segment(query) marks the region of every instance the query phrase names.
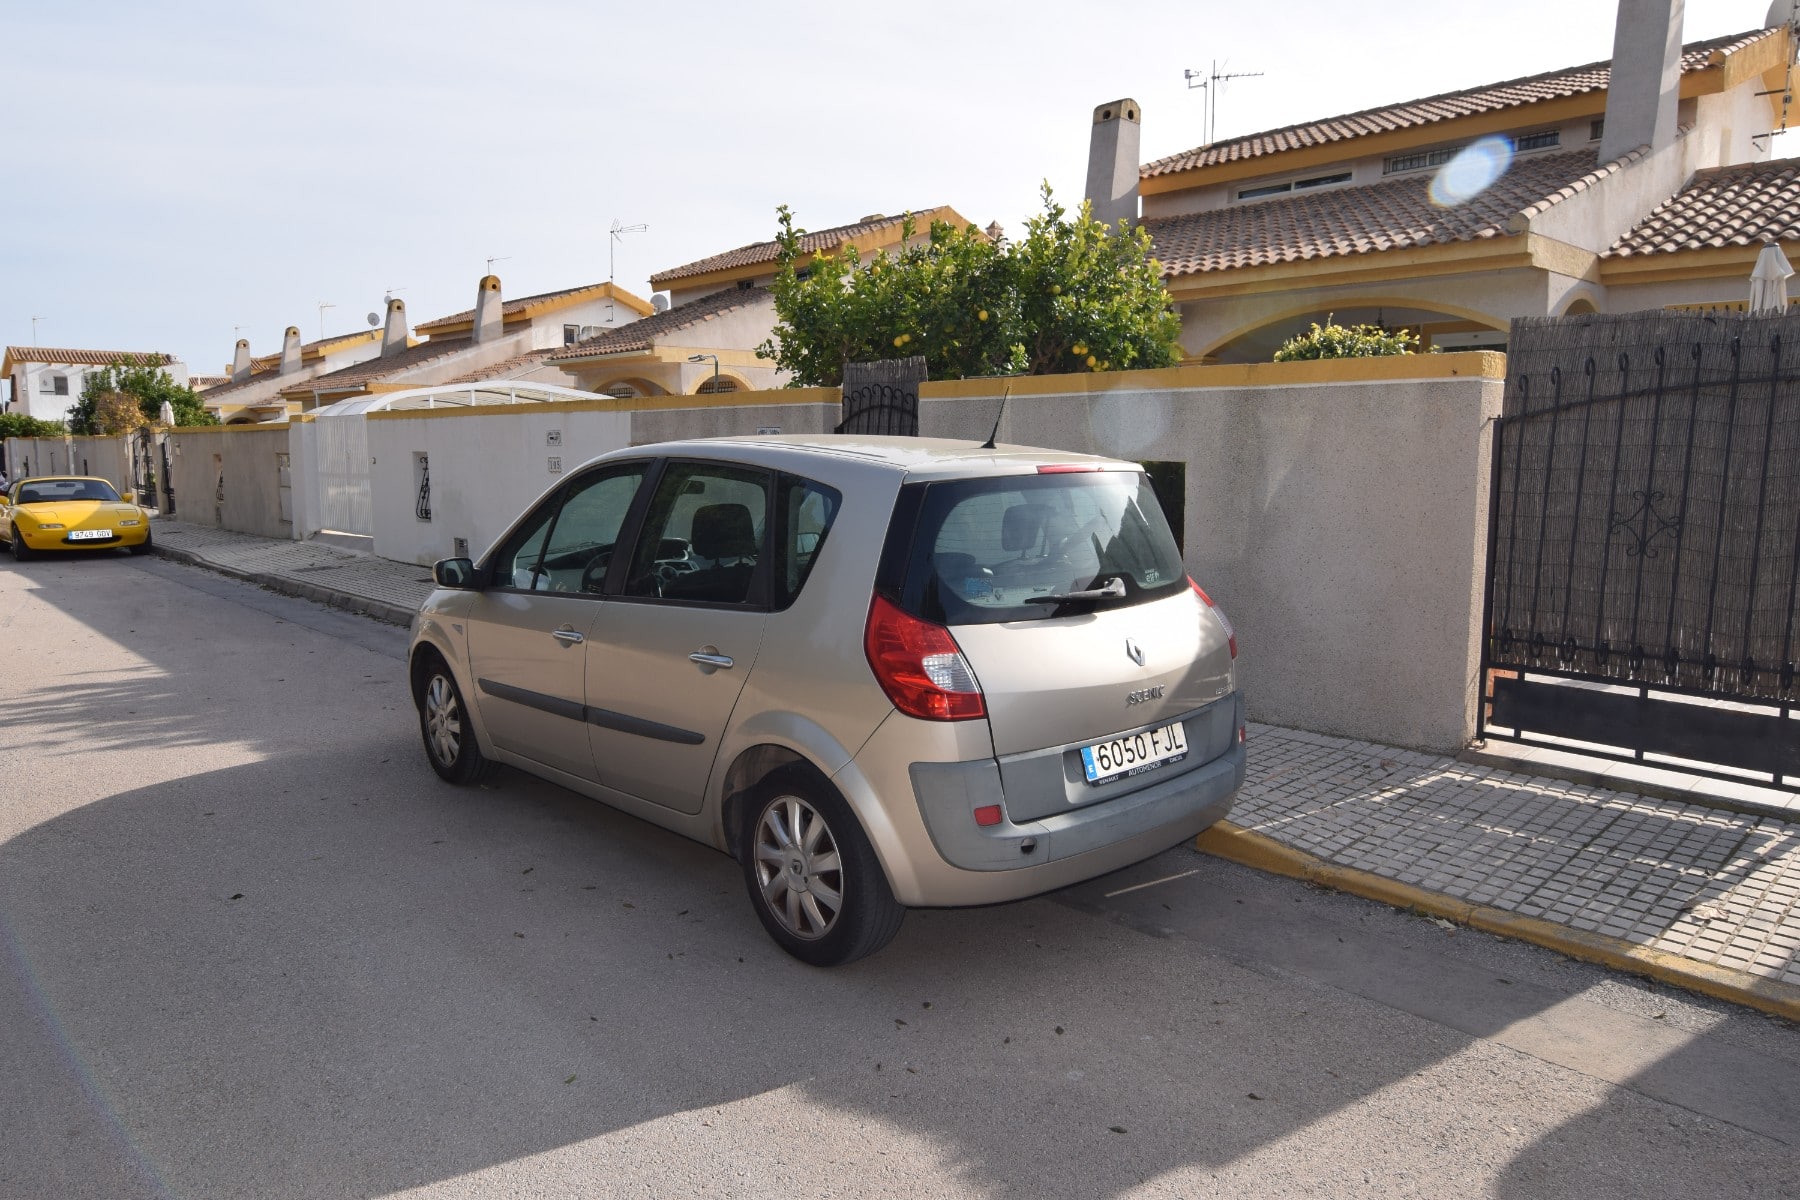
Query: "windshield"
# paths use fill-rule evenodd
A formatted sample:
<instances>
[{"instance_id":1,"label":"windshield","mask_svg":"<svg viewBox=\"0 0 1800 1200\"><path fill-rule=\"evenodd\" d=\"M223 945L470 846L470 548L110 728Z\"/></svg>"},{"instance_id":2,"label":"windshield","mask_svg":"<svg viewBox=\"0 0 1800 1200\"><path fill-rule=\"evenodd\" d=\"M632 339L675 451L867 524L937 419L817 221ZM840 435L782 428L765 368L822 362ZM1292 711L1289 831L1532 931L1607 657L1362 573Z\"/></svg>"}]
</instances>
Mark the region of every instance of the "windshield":
<instances>
[{"instance_id":1,"label":"windshield","mask_svg":"<svg viewBox=\"0 0 1800 1200\"><path fill-rule=\"evenodd\" d=\"M1146 476L1136 472L1104 471L960 480L929 485L921 506L901 596L902 606L925 619L948 625L1035 620L1139 603L1180 590L1186 584L1182 558Z\"/></svg>"},{"instance_id":2,"label":"windshield","mask_svg":"<svg viewBox=\"0 0 1800 1200\"><path fill-rule=\"evenodd\" d=\"M21 485L15 503L24 504L80 500L117 502L120 498L111 485L101 480L81 479L61 479L28 482Z\"/></svg>"}]
</instances>

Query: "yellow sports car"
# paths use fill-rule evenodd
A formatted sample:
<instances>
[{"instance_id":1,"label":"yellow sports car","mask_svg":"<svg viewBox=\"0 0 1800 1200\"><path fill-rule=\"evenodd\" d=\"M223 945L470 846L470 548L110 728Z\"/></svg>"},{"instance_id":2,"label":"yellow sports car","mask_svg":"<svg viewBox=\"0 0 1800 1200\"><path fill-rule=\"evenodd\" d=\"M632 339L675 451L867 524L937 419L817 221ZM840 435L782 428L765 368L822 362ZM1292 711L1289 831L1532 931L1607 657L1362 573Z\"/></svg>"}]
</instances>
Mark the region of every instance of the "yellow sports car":
<instances>
[{"instance_id":1,"label":"yellow sports car","mask_svg":"<svg viewBox=\"0 0 1800 1200\"><path fill-rule=\"evenodd\" d=\"M0 497L0 536L8 540L13 558L22 561L44 551L125 547L131 554L143 554L152 548L149 514L135 502L131 491L121 496L108 481L97 477L49 476L15 480Z\"/></svg>"}]
</instances>

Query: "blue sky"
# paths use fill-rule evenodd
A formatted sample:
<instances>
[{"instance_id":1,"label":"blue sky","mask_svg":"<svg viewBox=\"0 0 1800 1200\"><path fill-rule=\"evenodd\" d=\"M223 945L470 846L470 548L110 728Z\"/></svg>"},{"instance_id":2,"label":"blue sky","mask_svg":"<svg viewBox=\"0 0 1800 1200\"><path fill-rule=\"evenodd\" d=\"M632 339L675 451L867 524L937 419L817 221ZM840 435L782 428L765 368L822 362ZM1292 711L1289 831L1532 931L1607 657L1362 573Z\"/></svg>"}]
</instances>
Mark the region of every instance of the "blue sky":
<instances>
[{"instance_id":1,"label":"blue sky","mask_svg":"<svg viewBox=\"0 0 1800 1200\"><path fill-rule=\"evenodd\" d=\"M1304 1L1264 4L1150 0L1129 5L921 0L904 6L806 2L378 4L0 2L12 49L0 112L12 169L0 195L0 343L38 344L173 352L198 373L221 370L238 335L269 354L288 323L318 337L322 300L326 333L356 330L394 288L415 323L470 307L490 255L510 297L605 279L612 222L650 226L618 243L618 282L646 296L649 273L774 234L776 205L787 202L807 228L939 204L1014 228L1035 211L1040 180L1079 202L1092 107L1128 95L1142 103L1146 160L1200 144L1203 93L1185 88L1184 68L1264 72L1225 87L1217 123L1220 138L1609 57L1615 12L1608 0L1516 0L1503 4ZM1687 0L1686 41L1760 27L1768 0Z\"/></svg>"}]
</instances>

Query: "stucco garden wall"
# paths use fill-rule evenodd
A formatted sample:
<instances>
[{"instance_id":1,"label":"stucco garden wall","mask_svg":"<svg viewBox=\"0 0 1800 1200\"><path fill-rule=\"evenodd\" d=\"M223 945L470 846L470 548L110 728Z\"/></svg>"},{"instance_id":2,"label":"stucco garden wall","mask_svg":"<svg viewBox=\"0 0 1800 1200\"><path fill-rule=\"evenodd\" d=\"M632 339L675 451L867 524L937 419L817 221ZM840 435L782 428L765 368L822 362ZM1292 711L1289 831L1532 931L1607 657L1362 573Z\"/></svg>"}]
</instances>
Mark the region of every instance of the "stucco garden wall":
<instances>
[{"instance_id":1,"label":"stucco garden wall","mask_svg":"<svg viewBox=\"0 0 1800 1200\"><path fill-rule=\"evenodd\" d=\"M42 438L14 438L6 440L4 465L9 479L25 475L72 474L97 476L108 480L121 490L129 490L133 485L129 475L129 449L125 439L118 437L66 436Z\"/></svg>"},{"instance_id":2,"label":"stucco garden wall","mask_svg":"<svg viewBox=\"0 0 1800 1200\"><path fill-rule=\"evenodd\" d=\"M169 469L175 492L175 517L180 520L274 538L291 538L293 525L285 513L289 502L283 460L289 454L290 425L178 428L168 434Z\"/></svg>"},{"instance_id":3,"label":"stucco garden wall","mask_svg":"<svg viewBox=\"0 0 1800 1200\"><path fill-rule=\"evenodd\" d=\"M1241 675L1253 719L1388 743L1453 752L1474 734L1491 422L1499 413L1506 361L1502 355L1473 353L1329 362L1203 367L1097 376L1016 381L1000 424L1000 439L1147 461L1186 463L1184 554L1191 573L1233 619L1239 634ZM1000 389L987 380L925 385L921 433L984 440L993 427Z\"/></svg>"},{"instance_id":4,"label":"stucco garden wall","mask_svg":"<svg viewBox=\"0 0 1800 1200\"><path fill-rule=\"evenodd\" d=\"M1456 750L1473 734L1491 429L1503 391L1504 356L1474 353L1326 362L1207 367L1010 380L1000 440L1185 465L1184 544L1188 568L1238 625L1241 673L1254 719L1394 744ZM370 453L375 459L376 553L419 564L449 555L458 536L478 555L551 480L547 432L560 428L562 471L615 446L778 429L785 433L826 433L840 418L835 390L810 389L518 407L371 414ZM1006 380L928 383L922 387L921 433L984 442L993 426ZM430 455L433 520L424 523L414 514L416 453Z\"/></svg>"},{"instance_id":5,"label":"stucco garden wall","mask_svg":"<svg viewBox=\"0 0 1800 1200\"><path fill-rule=\"evenodd\" d=\"M621 402L600 401L376 412L367 415L368 448L372 461L373 552L394 560L424 564L457 554L456 539L465 539L468 554L479 557L532 500L587 459L629 444L631 417ZM427 455L430 477L430 520L420 518L418 455Z\"/></svg>"}]
</instances>

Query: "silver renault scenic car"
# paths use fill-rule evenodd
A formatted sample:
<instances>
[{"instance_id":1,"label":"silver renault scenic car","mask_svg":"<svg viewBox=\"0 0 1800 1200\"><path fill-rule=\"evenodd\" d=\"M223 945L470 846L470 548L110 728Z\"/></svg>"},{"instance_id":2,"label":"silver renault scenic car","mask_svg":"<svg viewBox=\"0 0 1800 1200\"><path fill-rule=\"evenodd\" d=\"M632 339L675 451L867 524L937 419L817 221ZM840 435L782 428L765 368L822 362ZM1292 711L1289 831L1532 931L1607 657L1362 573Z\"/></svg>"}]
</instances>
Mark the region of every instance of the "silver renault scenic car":
<instances>
[{"instance_id":1,"label":"silver renault scenic car","mask_svg":"<svg viewBox=\"0 0 1800 1200\"><path fill-rule=\"evenodd\" d=\"M429 762L444 779L465 784L499 761L554 781L735 856L759 919L784 950L814 965L838 965L874 952L894 937L906 907L979 905L1030 896L1127 866L1191 837L1226 814L1245 775L1245 715L1231 626L1185 568L1146 475L1136 464L1048 450L924 439L843 436L714 438L630 448L592 460L541 497L480 560L445 559L414 626L409 673Z\"/></svg>"}]
</instances>

